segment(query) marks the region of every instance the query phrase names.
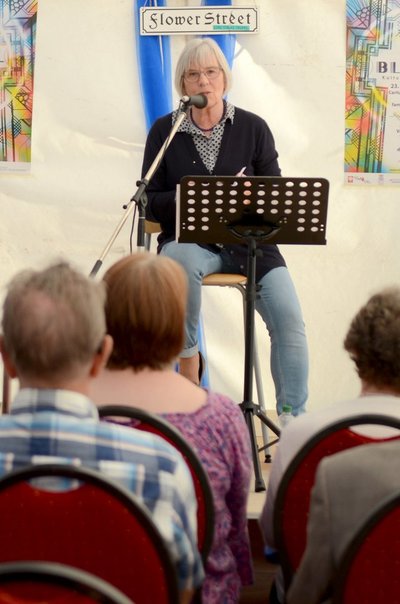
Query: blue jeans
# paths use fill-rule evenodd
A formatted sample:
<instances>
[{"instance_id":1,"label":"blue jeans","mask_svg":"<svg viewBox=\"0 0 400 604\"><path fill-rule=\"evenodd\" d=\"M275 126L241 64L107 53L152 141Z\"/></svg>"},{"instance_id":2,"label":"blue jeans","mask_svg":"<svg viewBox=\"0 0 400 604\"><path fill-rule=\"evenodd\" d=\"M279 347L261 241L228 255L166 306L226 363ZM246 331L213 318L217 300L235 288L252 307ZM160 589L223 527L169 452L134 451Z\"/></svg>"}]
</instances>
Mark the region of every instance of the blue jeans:
<instances>
[{"instance_id":1,"label":"blue jeans","mask_svg":"<svg viewBox=\"0 0 400 604\"><path fill-rule=\"evenodd\" d=\"M286 267L279 267L271 270L259 282L259 289L255 306L265 323L269 334L271 345L270 366L275 388L277 411L279 415L284 404L291 404L293 416L305 412L305 405L308 393L307 383L308 377L308 351L301 309L293 283ZM186 323L186 345L180 357L191 357L198 352L197 333L201 303L202 278L211 273L228 273L237 272L233 267L231 259L227 251L223 249L220 254L207 250L195 244L184 244L173 241L163 245L161 253L175 260L183 266L187 274L189 282L189 290Z\"/></svg>"}]
</instances>

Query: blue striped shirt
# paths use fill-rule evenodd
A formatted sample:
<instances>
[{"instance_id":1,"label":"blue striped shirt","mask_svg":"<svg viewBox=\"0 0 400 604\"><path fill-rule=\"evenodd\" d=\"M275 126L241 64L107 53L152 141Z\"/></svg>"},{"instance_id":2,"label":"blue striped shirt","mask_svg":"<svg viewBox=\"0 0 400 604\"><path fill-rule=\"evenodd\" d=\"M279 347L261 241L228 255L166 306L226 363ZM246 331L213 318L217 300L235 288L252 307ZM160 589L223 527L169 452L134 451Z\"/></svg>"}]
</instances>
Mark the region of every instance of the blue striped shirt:
<instances>
[{"instance_id":1,"label":"blue striped shirt","mask_svg":"<svg viewBox=\"0 0 400 604\"><path fill-rule=\"evenodd\" d=\"M145 504L170 548L177 567L180 589L194 589L200 585L204 576L201 560L197 548L196 500L191 477L185 462L179 452L165 441L155 435L115 424L99 421L97 408L89 399L79 393L63 390L21 389L12 403L10 414L0 416L0 475L33 463L72 463L100 471L120 482Z\"/></svg>"}]
</instances>

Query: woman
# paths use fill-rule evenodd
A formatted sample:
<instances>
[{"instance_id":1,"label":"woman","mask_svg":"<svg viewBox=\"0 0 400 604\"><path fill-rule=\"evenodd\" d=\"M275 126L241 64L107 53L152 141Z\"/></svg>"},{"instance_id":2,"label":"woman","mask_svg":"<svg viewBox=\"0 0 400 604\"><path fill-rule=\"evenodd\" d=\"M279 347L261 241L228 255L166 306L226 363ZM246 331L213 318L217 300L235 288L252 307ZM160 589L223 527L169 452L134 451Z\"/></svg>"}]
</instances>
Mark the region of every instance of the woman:
<instances>
[{"instance_id":1,"label":"woman","mask_svg":"<svg viewBox=\"0 0 400 604\"><path fill-rule=\"evenodd\" d=\"M113 336L114 346L106 371L94 382L91 396L97 404L123 404L141 408L161 415L180 430L196 451L207 471L213 493L215 512L215 531L213 543L206 567L206 577L202 590L202 601L208 604L232 604L238 602L241 586L252 583L251 556L247 528L246 508L252 465L248 432L240 407L224 396L200 388L175 371L173 365L183 345L187 287L186 275L180 265L168 258L148 253L140 253L121 259L108 270L104 277L107 287L106 317L108 333Z\"/></svg>"},{"instance_id":2,"label":"woman","mask_svg":"<svg viewBox=\"0 0 400 604\"><path fill-rule=\"evenodd\" d=\"M210 245L184 244L175 241L175 198L176 186L182 177L188 175L223 175L280 176L280 171L273 136L265 121L254 114L233 106L224 99L231 83L231 74L225 58L219 47L211 38L195 38L186 45L177 63L175 85L179 94L189 96L203 94L208 98L205 108L190 107L148 187L147 219L161 223L162 231L158 239L160 254L173 258L185 268L189 282L189 293L185 345L180 354L180 372L198 384L201 359L198 353L197 331L201 302L201 284L203 276L216 272L246 274L247 245ZM297 296L283 257L275 245L264 244L259 246L263 253L257 260L256 278L259 286L256 308L266 324L271 340L271 370L275 386L278 415L282 412L283 403L291 405L293 416L304 411L307 397L308 355L304 324ZM143 174L147 173L160 148L165 141L177 116L177 111L157 120L149 132L144 153Z\"/></svg>"}]
</instances>

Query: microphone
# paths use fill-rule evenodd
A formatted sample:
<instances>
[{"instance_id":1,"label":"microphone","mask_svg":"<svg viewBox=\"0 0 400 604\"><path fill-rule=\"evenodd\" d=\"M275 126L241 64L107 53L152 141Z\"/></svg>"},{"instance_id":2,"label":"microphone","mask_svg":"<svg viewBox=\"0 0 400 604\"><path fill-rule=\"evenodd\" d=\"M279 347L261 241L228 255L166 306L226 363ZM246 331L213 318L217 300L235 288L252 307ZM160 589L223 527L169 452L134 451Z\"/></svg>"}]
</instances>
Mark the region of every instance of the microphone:
<instances>
[{"instance_id":1,"label":"microphone","mask_svg":"<svg viewBox=\"0 0 400 604\"><path fill-rule=\"evenodd\" d=\"M203 94L198 94L200 95L186 96L186 95L181 98L181 102L187 106L189 106L193 105L198 108L203 108L207 106L208 101L207 96Z\"/></svg>"}]
</instances>

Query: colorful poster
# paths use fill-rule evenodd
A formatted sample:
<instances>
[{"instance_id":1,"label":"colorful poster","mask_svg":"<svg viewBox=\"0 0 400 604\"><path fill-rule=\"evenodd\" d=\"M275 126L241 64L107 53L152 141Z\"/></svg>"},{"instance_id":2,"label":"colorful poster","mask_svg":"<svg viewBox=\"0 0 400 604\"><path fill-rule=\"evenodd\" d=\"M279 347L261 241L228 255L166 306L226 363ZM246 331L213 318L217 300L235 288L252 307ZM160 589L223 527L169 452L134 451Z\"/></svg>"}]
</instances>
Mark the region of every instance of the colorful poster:
<instances>
[{"instance_id":1,"label":"colorful poster","mask_svg":"<svg viewBox=\"0 0 400 604\"><path fill-rule=\"evenodd\" d=\"M0 172L25 171L30 170L33 93L37 0L0 0Z\"/></svg>"},{"instance_id":2,"label":"colorful poster","mask_svg":"<svg viewBox=\"0 0 400 604\"><path fill-rule=\"evenodd\" d=\"M349 184L400 184L400 3L396 0L347 0L347 42L346 89L345 158L345 182Z\"/></svg>"}]
</instances>

